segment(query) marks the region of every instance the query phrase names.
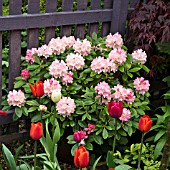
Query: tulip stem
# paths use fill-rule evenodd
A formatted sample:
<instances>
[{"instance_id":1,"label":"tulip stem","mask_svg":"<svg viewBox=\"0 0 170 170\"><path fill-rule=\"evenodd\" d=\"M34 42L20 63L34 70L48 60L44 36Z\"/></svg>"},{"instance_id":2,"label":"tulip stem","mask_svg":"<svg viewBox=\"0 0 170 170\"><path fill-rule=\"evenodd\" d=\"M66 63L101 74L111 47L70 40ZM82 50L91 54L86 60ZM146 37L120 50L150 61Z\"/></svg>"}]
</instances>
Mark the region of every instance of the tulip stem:
<instances>
[{"instance_id":1,"label":"tulip stem","mask_svg":"<svg viewBox=\"0 0 170 170\"><path fill-rule=\"evenodd\" d=\"M36 160L37 147L37 140L35 140L34 147L34 170L36 169L37 159Z\"/></svg>"},{"instance_id":2,"label":"tulip stem","mask_svg":"<svg viewBox=\"0 0 170 170\"><path fill-rule=\"evenodd\" d=\"M117 118L115 118L115 132L113 144L113 150L112 148L113 153L114 155L114 153L116 142L117 129Z\"/></svg>"},{"instance_id":3,"label":"tulip stem","mask_svg":"<svg viewBox=\"0 0 170 170\"><path fill-rule=\"evenodd\" d=\"M144 131L142 134L141 140L141 144L138 158L138 169L136 170L141 170L140 166L141 160L142 151L143 143L144 135Z\"/></svg>"}]
</instances>

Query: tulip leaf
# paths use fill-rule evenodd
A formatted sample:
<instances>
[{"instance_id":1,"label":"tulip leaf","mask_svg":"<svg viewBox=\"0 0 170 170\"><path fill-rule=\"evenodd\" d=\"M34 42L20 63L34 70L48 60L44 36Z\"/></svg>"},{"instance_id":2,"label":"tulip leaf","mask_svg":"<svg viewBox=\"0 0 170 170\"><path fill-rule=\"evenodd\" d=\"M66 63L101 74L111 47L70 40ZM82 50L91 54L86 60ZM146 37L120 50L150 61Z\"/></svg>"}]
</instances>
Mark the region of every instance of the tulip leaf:
<instances>
[{"instance_id":1,"label":"tulip leaf","mask_svg":"<svg viewBox=\"0 0 170 170\"><path fill-rule=\"evenodd\" d=\"M115 170L128 170L132 168L131 166L127 165L123 164L125 165L120 165L116 167L115 166Z\"/></svg>"},{"instance_id":2,"label":"tulip leaf","mask_svg":"<svg viewBox=\"0 0 170 170\"><path fill-rule=\"evenodd\" d=\"M101 156L98 158L97 158L93 165L92 170L96 170L96 167L98 163L101 158Z\"/></svg>"},{"instance_id":3,"label":"tulip leaf","mask_svg":"<svg viewBox=\"0 0 170 170\"><path fill-rule=\"evenodd\" d=\"M3 155L7 165L10 170L16 170L16 164L13 156L9 149L3 144L2 145L2 149Z\"/></svg>"}]
</instances>

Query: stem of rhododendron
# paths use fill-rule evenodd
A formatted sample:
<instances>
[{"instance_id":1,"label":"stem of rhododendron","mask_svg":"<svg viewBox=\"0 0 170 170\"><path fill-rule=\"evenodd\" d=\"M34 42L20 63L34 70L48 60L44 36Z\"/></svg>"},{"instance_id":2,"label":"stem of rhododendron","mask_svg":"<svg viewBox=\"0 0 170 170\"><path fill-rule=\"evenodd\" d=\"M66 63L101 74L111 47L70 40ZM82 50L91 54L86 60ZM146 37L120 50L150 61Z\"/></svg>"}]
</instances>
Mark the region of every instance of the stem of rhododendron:
<instances>
[{"instance_id":1,"label":"stem of rhododendron","mask_svg":"<svg viewBox=\"0 0 170 170\"><path fill-rule=\"evenodd\" d=\"M140 166L141 160L142 149L144 136L144 131L142 134L141 140L141 144L138 158L138 169L136 170L141 170Z\"/></svg>"},{"instance_id":2,"label":"stem of rhododendron","mask_svg":"<svg viewBox=\"0 0 170 170\"><path fill-rule=\"evenodd\" d=\"M117 118L115 118L115 134L113 144L113 150L112 148L113 153L114 153L116 142L117 129Z\"/></svg>"},{"instance_id":3,"label":"stem of rhododendron","mask_svg":"<svg viewBox=\"0 0 170 170\"><path fill-rule=\"evenodd\" d=\"M34 147L34 170L36 167L37 161L36 157L37 149L37 140L35 140Z\"/></svg>"}]
</instances>

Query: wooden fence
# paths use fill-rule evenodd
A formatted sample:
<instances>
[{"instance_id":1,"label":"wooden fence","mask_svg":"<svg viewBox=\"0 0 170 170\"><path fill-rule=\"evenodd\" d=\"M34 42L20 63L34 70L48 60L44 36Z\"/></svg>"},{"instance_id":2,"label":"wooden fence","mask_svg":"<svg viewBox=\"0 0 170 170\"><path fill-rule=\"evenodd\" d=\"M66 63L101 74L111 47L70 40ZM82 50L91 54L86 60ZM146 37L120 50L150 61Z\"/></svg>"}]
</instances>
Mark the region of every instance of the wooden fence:
<instances>
[{"instance_id":1,"label":"wooden fence","mask_svg":"<svg viewBox=\"0 0 170 170\"><path fill-rule=\"evenodd\" d=\"M91 36L93 32L100 33L102 37L112 33L118 32L124 35L126 31L126 24L128 13L133 10L136 3L141 0L71 0L46 0L45 3L44 13L40 13L40 0L28 0L28 7L27 14L22 14L23 0L9 0L9 15L3 17L3 0L0 0L0 104L2 101L2 63L3 35L7 30L9 33L9 55L8 62L9 60L8 75L8 92L14 88L13 84L15 77L20 75L20 71L21 45L22 40L21 33L23 30L27 32L27 48L38 47L39 45L39 30L45 27L44 42L45 44L49 42L51 38L56 37L56 29L59 28L61 37L65 35L68 36L73 35L78 38L84 38L86 34ZM7 116L0 116L0 143L5 142L9 142L17 139L24 138L28 135L29 126L30 124L29 120L21 120L14 122L12 118L13 110L9 110ZM23 128L18 127L20 125L19 121L22 121ZM59 1L61 6L61 11L58 11L59 7Z\"/></svg>"}]
</instances>

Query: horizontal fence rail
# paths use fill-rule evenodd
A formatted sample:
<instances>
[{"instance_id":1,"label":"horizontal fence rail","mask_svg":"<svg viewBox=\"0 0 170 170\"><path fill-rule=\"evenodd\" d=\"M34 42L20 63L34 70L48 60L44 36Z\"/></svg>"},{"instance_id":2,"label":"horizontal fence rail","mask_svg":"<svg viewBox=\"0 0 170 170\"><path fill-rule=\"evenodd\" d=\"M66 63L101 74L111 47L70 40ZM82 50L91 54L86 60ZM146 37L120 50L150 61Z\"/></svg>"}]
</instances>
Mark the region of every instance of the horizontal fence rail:
<instances>
[{"instance_id":1,"label":"horizontal fence rail","mask_svg":"<svg viewBox=\"0 0 170 170\"><path fill-rule=\"evenodd\" d=\"M127 20L128 14L132 12L135 6L141 0L90 0L64 0L60 1L52 0L30 0L26 1L20 0L10 0L8 6L9 10L9 14L5 15L2 7L3 5L3 0L0 0L0 105L3 99L3 90L8 92L13 89L15 78L20 75L21 54L23 49L21 46L22 40L22 31L27 32L27 50L34 47L36 48L40 46L39 38L40 36L40 29L44 29L44 39L44 44L47 44L51 39L57 36L68 36L73 35L77 38L83 39L87 35L91 36L94 31L103 37L111 33L120 32L123 36L127 31ZM13 122L13 116L14 110L9 110L7 116L0 116L0 143L13 141L19 139L24 139L28 136L28 132L30 127L30 120L25 117L20 118L20 120ZM9 49L9 55L7 60L9 64L8 68L8 80L6 89L2 89L3 85L2 78L4 75L4 71L5 65L2 65L3 57L3 49L6 44ZM23 3L26 2L24 5L28 7L24 13L23 10ZM8 37L5 43L3 37L6 33ZM44 2L43 10L40 2Z\"/></svg>"}]
</instances>

